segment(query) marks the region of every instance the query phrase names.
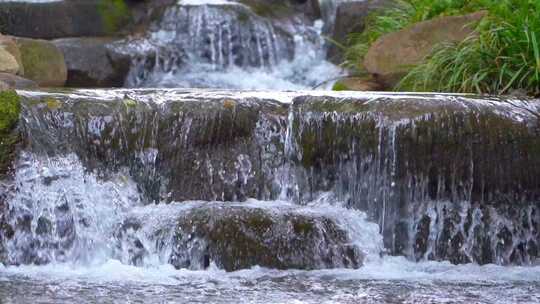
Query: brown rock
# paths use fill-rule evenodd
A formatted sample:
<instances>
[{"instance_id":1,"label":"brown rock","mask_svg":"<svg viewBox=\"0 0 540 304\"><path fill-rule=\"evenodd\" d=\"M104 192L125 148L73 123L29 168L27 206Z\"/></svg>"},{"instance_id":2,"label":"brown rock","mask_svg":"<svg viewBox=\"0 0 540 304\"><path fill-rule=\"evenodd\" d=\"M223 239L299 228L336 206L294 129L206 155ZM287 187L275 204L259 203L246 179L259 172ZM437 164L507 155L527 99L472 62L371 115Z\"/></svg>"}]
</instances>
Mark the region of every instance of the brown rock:
<instances>
[{"instance_id":1,"label":"brown rock","mask_svg":"<svg viewBox=\"0 0 540 304\"><path fill-rule=\"evenodd\" d=\"M24 70L23 66L20 52L18 47L13 37L0 35L0 47L12 55L15 59L16 60L19 67L18 71L16 74L20 75L24 75Z\"/></svg>"},{"instance_id":2,"label":"brown rock","mask_svg":"<svg viewBox=\"0 0 540 304\"><path fill-rule=\"evenodd\" d=\"M380 38L372 45L364 59L364 65L367 71L373 75L386 86L390 88L395 86L401 77L406 74L410 67L420 63L428 56L436 45L443 43L460 42L469 36L474 33L476 23L486 16L486 12L482 11L471 14L460 16L452 16L442 17L418 23L399 31L385 35Z\"/></svg>"},{"instance_id":3,"label":"brown rock","mask_svg":"<svg viewBox=\"0 0 540 304\"><path fill-rule=\"evenodd\" d=\"M19 64L18 64L16 59L6 50L2 48L0 48L0 72L15 74L19 72Z\"/></svg>"}]
</instances>

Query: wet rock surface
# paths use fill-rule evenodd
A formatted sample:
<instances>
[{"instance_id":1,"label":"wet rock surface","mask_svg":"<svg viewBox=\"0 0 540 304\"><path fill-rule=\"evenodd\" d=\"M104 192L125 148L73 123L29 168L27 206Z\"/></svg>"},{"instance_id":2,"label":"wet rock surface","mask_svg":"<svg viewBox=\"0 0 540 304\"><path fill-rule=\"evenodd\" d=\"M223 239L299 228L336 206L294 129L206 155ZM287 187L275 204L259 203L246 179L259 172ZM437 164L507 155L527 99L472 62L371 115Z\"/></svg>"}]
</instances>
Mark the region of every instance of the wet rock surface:
<instances>
[{"instance_id":1,"label":"wet rock surface","mask_svg":"<svg viewBox=\"0 0 540 304\"><path fill-rule=\"evenodd\" d=\"M524 257L523 253L536 246L539 237L536 210L538 205L540 162L535 156L539 145L538 101L496 100L431 95L427 98L420 95L400 96L389 95L385 98L348 99L308 97L296 99L293 108L292 132L295 136L292 155L303 168L296 173L300 187L299 196L311 199L319 191L335 191L354 208L365 210L381 225L386 247L395 253L431 259L448 259L456 263L476 262L483 263L520 263L536 255ZM475 224L466 226L462 216L463 212L479 212L483 215ZM435 207L422 209L425 202L436 202L437 216L429 216ZM506 244L503 249L498 249L498 243ZM504 222L514 223L510 229ZM427 252L427 242L432 250ZM514 210L513 215L506 209Z\"/></svg>"},{"instance_id":2,"label":"wet rock surface","mask_svg":"<svg viewBox=\"0 0 540 304\"><path fill-rule=\"evenodd\" d=\"M345 231L341 230L332 219L328 218L283 211L235 206L212 206L193 209L179 217L172 242L173 246L170 263L178 268L203 269L214 263L219 267L229 271L247 268L257 265L277 269L359 268L362 264L362 254L360 249L351 244Z\"/></svg>"},{"instance_id":3,"label":"wet rock surface","mask_svg":"<svg viewBox=\"0 0 540 304\"><path fill-rule=\"evenodd\" d=\"M106 100L88 95L55 94L32 97L26 105L24 113L32 118L26 126L33 139L33 148L52 154L76 152L90 168L106 173L127 165L133 177L140 182L141 189L152 201L180 201L192 199L215 200L242 200L249 197L264 198L274 197L280 191L274 178L283 162L283 139L287 112L285 107L277 102L254 99L215 98L210 95L204 98L190 97L189 92L154 92L150 91L118 91L112 99ZM44 124L51 126L45 130L40 127Z\"/></svg>"},{"instance_id":4,"label":"wet rock surface","mask_svg":"<svg viewBox=\"0 0 540 304\"><path fill-rule=\"evenodd\" d=\"M350 208L365 211L371 220L380 225L386 248L393 254L402 254L416 260L446 260L456 263L534 264L539 254L540 235L539 188L540 179L538 101L435 94L334 93L306 95L302 93L238 93L223 91L141 90L74 90L56 93L23 92L22 128L27 150L35 154L51 157L73 154L84 163L84 168L106 181L116 174L132 177L147 203L196 200L243 201L252 198L267 200L283 197L300 204L315 200L322 192L330 192ZM177 245L195 247L202 254L193 260L178 256L174 262L179 267L204 266L224 248L217 240L218 232L241 233L239 237L255 244L264 237L273 238L248 223L253 218L264 219L270 216L266 212L236 207L222 212L215 208L196 210L175 224ZM282 213L273 223L260 223L273 231L294 222L295 215ZM284 258L285 264L261 253L259 257L273 267L284 265L308 265L292 256ZM228 269L247 267L256 261L246 258L238 264L223 257L219 265ZM189 216L196 220L193 231L203 242L192 240L187 233ZM47 221L41 221L39 231L47 231ZM211 219L232 225L210 225ZM275 235L275 244L285 244L284 240ZM300 216L301 222L312 223L312 219ZM334 239L342 240L338 232L331 232ZM128 239L137 250L145 249ZM276 100L293 101L288 106ZM343 267L357 267L344 262ZM47 182L55 185L56 179Z\"/></svg>"}]
</instances>

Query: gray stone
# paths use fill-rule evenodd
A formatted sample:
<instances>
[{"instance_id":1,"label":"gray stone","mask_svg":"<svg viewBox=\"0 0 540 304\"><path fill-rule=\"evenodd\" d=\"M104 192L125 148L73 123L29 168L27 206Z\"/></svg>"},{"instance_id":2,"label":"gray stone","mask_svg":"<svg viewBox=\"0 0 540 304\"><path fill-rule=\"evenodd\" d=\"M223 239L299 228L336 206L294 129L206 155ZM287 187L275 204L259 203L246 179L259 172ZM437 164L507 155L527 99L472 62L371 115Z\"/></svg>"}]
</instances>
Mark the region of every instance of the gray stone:
<instances>
[{"instance_id":1,"label":"gray stone","mask_svg":"<svg viewBox=\"0 0 540 304\"><path fill-rule=\"evenodd\" d=\"M122 87L129 71L131 61L130 57L115 50L114 43L119 40L116 38L107 38L88 37L84 38L68 38L52 41L63 53L67 67L68 72L66 86L71 87Z\"/></svg>"}]
</instances>

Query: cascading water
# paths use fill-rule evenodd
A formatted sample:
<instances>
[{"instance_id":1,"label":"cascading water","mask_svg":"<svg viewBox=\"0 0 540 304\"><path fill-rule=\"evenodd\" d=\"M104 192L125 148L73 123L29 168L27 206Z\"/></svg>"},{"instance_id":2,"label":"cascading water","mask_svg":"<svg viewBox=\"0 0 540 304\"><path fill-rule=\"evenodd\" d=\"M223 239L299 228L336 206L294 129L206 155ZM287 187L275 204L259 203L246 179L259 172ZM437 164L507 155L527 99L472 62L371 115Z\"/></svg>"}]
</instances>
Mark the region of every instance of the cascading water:
<instances>
[{"instance_id":1,"label":"cascading water","mask_svg":"<svg viewBox=\"0 0 540 304\"><path fill-rule=\"evenodd\" d=\"M24 139L13 176L1 182L0 257L6 266L0 269L0 298L20 302L50 301L69 302L76 298L86 301L125 301L125 288L140 290L138 300L145 302L191 302L200 300L221 303L246 299L254 303L287 302L302 296L306 303L326 302L391 301L428 303L449 297L457 302L486 301L535 303L540 289L540 270L537 264L540 225L536 181L540 167L535 159L536 135L536 102L430 95L326 93L290 93L171 90L81 90L64 93L20 92L24 97L20 129ZM528 265L524 267L469 264L459 266L429 260ZM499 152L479 150L468 139L484 143L482 149L498 144ZM483 166L489 159L500 159L498 167ZM25 294L20 288L35 290L38 294ZM405 257L382 256L389 253L402 253ZM436 173L431 165L442 158ZM44 281L53 290L41 290ZM100 296L87 290L101 290Z\"/></svg>"},{"instance_id":2,"label":"cascading water","mask_svg":"<svg viewBox=\"0 0 540 304\"><path fill-rule=\"evenodd\" d=\"M233 1L181 1L177 4L166 8L161 17L152 24L143 38L135 39L123 46L125 52L136 55L125 86L132 87L189 87L243 89L271 89L294 90L328 86L342 71L325 59L324 39L322 35L322 21L304 23L297 16L286 22L280 22L258 15L249 6Z\"/></svg>"}]
</instances>

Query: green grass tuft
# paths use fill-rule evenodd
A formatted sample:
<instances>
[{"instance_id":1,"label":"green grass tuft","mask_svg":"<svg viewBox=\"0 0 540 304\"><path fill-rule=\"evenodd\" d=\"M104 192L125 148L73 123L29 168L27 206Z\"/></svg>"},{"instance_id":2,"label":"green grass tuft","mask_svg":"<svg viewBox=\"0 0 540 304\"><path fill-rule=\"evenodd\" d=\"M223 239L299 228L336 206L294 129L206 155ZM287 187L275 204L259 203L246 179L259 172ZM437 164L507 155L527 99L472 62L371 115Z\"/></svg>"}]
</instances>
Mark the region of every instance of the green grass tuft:
<instances>
[{"instance_id":1,"label":"green grass tuft","mask_svg":"<svg viewBox=\"0 0 540 304\"><path fill-rule=\"evenodd\" d=\"M400 90L417 91L468 92L494 94L505 94L516 90L525 91L531 95L540 95L540 16L540 1L536 0L397 0L395 6L374 12L368 16L364 32L351 34L346 49L344 66L358 73L364 72L362 61L371 45L382 35L402 29L415 23L441 16L452 15L461 15L480 10L487 10L489 16L480 23L477 35L470 37L463 42L456 44L438 45L425 63L415 67L402 80L396 89Z\"/></svg>"},{"instance_id":2,"label":"green grass tuft","mask_svg":"<svg viewBox=\"0 0 540 304\"><path fill-rule=\"evenodd\" d=\"M424 63L413 68L407 76L403 78L397 89L403 90L422 91L456 92L486 94L506 94L515 91L522 91L535 96L540 95L540 14L540 1L532 0L503 0L487 7L490 14L479 26L479 34L457 44L450 44L438 46L429 58Z\"/></svg>"}]
</instances>

